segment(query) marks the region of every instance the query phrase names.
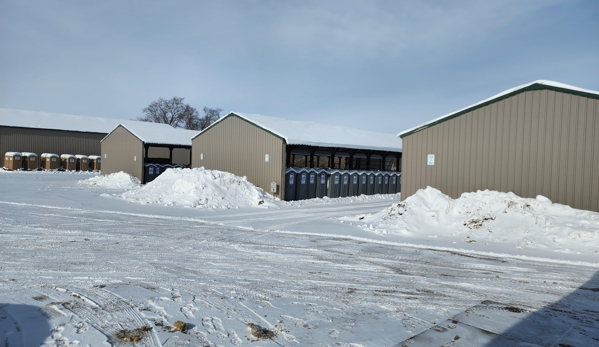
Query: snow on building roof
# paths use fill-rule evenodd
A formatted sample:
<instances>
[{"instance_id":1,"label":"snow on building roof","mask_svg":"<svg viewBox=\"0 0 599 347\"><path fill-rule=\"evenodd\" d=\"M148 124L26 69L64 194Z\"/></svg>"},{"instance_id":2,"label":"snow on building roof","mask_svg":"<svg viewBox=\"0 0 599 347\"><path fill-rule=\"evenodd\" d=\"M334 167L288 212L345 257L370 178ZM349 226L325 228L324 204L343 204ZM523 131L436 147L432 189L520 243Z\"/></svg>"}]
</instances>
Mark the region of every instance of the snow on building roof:
<instances>
[{"instance_id":1,"label":"snow on building roof","mask_svg":"<svg viewBox=\"0 0 599 347\"><path fill-rule=\"evenodd\" d=\"M109 131L109 134L101 140L102 143L118 126L122 126L132 134L143 142L150 144L158 144L182 146L191 146L191 138L198 134L198 131L175 128L167 124L154 123L148 122L129 122L125 123L121 123Z\"/></svg>"},{"instance_id":2,"label":"snow on building roof","mask_svg":"<svg viewBox=\"0 0 599 347\"><path fill-rule=\"evenodd\" d=\"M512 95L529 90L547 89L580 95L588 97L599 98L599 91L589 90L561 83L547 80L537 80L535 81L506 90L489 98L451 113L445 115L415 127L403 131L397 134L398 137L404 137L408 135L419 131L449 119L453 118L477 108L485 106L487 104Z\"/></svg>"},{"instance_id":3,"label":"snow on building roof","mask_svg":"<svg viewBox=\"0 0 599 347\"><path fill-rule=\"evenodd\" d=\"M324 147L336 147L358 149L366 149L392 151L396 152L401 150L401 141L393 134L368 131L340 126L312 122L298 121L281 118L270 117L257 114L248 114L232 112L220 119L204 131L206 131L219 122L230 116L237 116L284 139L288 145L304 145Z\"/></svg>"},{"instance_id":4,"label":"snow on building roof","mask_svg":"<svg viewBox=\"0 0 599 347\"><path fill-rule=\"evenodd\" d=\"M0 108L0 126L18 127L44 129L72 131L99 133L108 133L120 123L141 123L138 121L128 121L121 119L95 117L76 115L54 113L31 111Z\"/></svg>"}]
</instances>

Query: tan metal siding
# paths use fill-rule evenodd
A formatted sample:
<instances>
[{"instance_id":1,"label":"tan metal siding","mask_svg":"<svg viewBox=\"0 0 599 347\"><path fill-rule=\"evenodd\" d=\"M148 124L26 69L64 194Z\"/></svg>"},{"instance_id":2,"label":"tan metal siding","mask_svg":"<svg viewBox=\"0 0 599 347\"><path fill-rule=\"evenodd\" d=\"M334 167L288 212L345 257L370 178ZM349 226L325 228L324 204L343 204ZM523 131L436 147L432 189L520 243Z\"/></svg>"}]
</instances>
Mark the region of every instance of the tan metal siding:
<instances>
[{"instance_id":1,"label":"tan metal siding","mask_svg":"<svg viewBox=\"0 0 599 347\"><path fill-rule=\"evenodd\" d=\"M143 143L124 128L119 126L103 141L101 146L102 160L101 174L105 175L117 172L123 171L143 181Z\"/></svg>"},{"instance_id":2,"label":"tan metal siding","mask_svg":"<svg viewBox=\"0 0 599 347\"><path fill-rule=\"evenodd\" d=\"M100 140L107 134L51 130L0 126L0 163L4 166L4 153L11 151L26 152L32 152L41 155L42 153L69 154L74 154L97 155L100 153Z\"/></svg>"},{"instance_id":3,"label":"tan metal siding","mask_svg":"<svg viewBox=\"0 0 599 347\"><path fill-rule=\"evenodd\" d=\"M432 186L455 198L466 192L487 189L513 192L524 197L546 196L555 202L569 205L573 207L599 211L599 125L599 100L550 90L525 91L404 137L402 195L404 199L415 193L419 189ZM427 154L436 154L435 166L427 166L426 159Z\"/></svg>"},{"instance_id":4,"label":"tan metal siding","mask_svg":"<svg viewBox=\"0 0 599 347\"><path fill-rule=\"evenodd\" d=\"M235 116L229 116L208 130L192 140L192 168L202 167L234 173L239 176L246 176L248 181L270 193L270 182L276 182L280 188L277 197L284 196L285 149L283 140L252 124ZM269 154L269 162L265 162L265 154ZM203 153L203 160L200 158Z\"/></svg>"}]
</instances>

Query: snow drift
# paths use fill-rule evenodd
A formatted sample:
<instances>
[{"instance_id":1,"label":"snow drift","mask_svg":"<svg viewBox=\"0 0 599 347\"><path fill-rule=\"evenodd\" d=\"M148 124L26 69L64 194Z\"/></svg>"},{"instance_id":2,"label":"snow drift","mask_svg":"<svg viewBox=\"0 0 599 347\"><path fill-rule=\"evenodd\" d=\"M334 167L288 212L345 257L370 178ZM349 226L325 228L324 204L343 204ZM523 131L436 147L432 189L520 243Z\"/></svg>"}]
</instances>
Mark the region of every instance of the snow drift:
<instances>
[{"instance_id":1,"label":"snow drift","mask_svg":"<svg viewBox=\"0 0 599 347\"><path fill-rule=\"evenodd\" d=\"M518 248L537 248L572 253L599 253L599 213L574 209L568 206L552 203L547 197L539 196L535 199L529 198L522 198L514 194L487 190L464 194L455 200L433 188L429 187L418 192L404 201L396 204L376 214L342 219L366 223L363 227L381 233L393 233L411 236L445 237L462 239L466 242L489 242L511 244Z\"/></svg>"},{"instance_id":2,"label":"snow drift","mask_svg":"<svg viewBox=\"0 0 599 347\"><path fill-rule=\"evenodd\" d=\"M111 189L131 189L139 187L140 183L138 179L126 173L121 171L121 172L111 174L103 176L99 176L80 181L80 184Z\"/></svg>"},{"instance_id":3,"label":"snow drift","mask_svg":"<svg viewBox=\"0 0 599 347\"><path fill-rule=\"evenodd\" d=\"M206 170L202 167L192 169L168 169L154 180L147 184L128 191L121 194L120 197L127 200L144 204L152 204L175 205L197 208L220 209L225 209L252 206L274 206L274 199L263 190L255 186L244 177L240 177L230 173L214 170Z\"/></svg>"}]
</instances>

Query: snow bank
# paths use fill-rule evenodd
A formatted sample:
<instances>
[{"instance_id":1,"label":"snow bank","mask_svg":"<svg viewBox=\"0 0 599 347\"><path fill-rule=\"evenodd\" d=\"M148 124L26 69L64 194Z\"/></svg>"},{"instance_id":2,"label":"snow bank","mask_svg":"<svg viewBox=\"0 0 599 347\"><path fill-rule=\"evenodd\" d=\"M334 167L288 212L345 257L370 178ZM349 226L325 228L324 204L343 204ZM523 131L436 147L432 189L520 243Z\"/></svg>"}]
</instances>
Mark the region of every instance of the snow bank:
<instances>
[{"instance_id":1,"label":"snow bank","mask_svg":"<svg viewBox=\"0 0 599 347\"><path fill-rule=\"evenodd\" d=\"M124 193L120 196L126 200L148 204L154 204L175 205L198 208L221 209L226 209L251 206L274 206L274 199L263 190L248 182L246 178L239 177L230 173L213 170L206 170L202 167L192 169L168 169L153 181L145 185Z\"/></svg>"},{"instance_id":2,"label":"snow bank","mask_svg":"<svg viewBox=\"0 0 599 347\"><path fill-rule=\"evenodd\" d=\"M545 197L539 196L535 199L520 197L514 194L487 190L464 194L455 200L433 188L429 187L418 192L404 201L393 205L377 214L344 218L342 219L366 223L361 226L379 233L395 233L407 236L421 236L459 238L468 243L481 242L493 242L510 244L518 248L537 248L569 253L599 253L599 213L574 209L568 206L553 203Z\"/></svg>"},{"instance_id":3,"label":"snow bank","mask_svg":"<svg viewBox=\"0 0 599 347\"><path fill-rule=\"evenodd\" d=\"M82 184L110 189L131 189L139 187L140 183L138 179L126 173L121 171L121 172L111 174L103 176L99 176L80 181L80 184Z\"/></svg>"}]
</instances>

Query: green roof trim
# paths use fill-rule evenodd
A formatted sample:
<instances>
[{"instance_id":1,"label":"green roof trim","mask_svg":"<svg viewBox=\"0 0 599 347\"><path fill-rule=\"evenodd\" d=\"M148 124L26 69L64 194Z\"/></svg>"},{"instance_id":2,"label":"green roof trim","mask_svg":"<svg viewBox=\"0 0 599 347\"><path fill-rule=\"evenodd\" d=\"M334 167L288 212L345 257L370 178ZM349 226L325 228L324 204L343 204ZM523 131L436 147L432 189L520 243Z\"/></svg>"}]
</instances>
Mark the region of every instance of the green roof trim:
<instances>
[{"instance_id":1,"label":"green roof trim","mask_svg":"<svg viewBox=\"0 0 599 347\"><path fill-rule=\"evenodd\" d=\"M248 123L263 130L264 131L286 142L286 139L278 134L275 133L239 115L233 112L231 112L226 115L193 137L192 137L191 141L192 141L206 132L210 129L217 125L219 123L230 117L235 117Z\"/></svg>"},{"instance_id":2,"label":"green roof trim","mask_svg":"<svg viewBox=\"0 0 599 347\"><path fill-rule=\"evenodd\" d=\"M408 136L436 125L455 118L472 111L489 105L511 97L518 94L529 91L544 90L549 90L595 99L599 99L599 95L597 94L584 92L582 91L565 88L539 83L535 83L528 86L500 96L498 97L451 114L446 117L430 123L425 124L405 133L399 135L401 139Z\"/></svg>"}]
</instances>

